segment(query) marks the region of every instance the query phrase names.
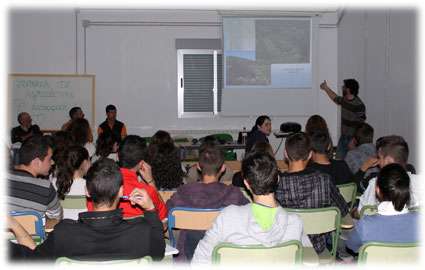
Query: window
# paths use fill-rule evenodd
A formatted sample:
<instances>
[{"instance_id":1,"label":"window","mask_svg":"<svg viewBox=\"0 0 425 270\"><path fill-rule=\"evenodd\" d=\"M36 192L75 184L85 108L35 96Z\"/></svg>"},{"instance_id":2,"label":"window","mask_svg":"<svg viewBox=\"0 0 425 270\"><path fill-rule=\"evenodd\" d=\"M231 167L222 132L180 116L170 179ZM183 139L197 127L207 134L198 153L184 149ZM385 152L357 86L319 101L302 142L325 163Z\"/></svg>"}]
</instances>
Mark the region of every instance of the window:
<instances>
[{"instance_id":1,"label":"window","mask_svg":"<svg viewBox=\"0 0 425 270\"><path fill-rule=\"evenodd\" d=\"M191 117L212 117L219 114L221 110L222 80L222 59L220 50L214 50L210 49L206 50L177 50L178 58L178 118Z\"/></svg>"}]
</instances>

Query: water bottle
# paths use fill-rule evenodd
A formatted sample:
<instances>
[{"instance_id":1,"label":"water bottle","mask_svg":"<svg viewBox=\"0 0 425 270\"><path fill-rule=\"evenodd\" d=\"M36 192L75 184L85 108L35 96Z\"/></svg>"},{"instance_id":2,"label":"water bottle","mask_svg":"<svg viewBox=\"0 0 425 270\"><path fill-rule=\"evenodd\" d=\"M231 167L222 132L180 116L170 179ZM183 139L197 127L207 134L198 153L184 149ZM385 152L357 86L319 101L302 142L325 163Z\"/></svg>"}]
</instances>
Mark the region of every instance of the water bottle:
<instances>
[{"instance_id":1,"label":"water bottle","mask_svg":"<svg viewBox=\"0 0 425 270\"><path fill-rule=\"evenodd\" d=\"M247 140L247 134L246 127L243 127L242 136L242 144L246 144Z\"/></svg>"}]
</instances>

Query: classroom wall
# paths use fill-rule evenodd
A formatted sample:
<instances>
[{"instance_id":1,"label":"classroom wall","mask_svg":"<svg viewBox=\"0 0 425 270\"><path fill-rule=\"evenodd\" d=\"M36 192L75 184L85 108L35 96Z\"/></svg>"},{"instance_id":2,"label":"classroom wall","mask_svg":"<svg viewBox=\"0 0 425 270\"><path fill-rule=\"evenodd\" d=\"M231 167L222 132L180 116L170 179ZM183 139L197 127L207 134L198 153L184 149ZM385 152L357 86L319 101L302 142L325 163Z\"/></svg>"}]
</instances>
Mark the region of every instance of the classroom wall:
<instances>
[{"instance_id":1,"label":"classroom wall","mask_svg":"<svg viewBox=\"0 0 425 270\"><path fill-rule=\"evenodd\" d=\"M338 28L338 84L333 87L340 92L343 79L348 78L356 78L360 85L359 95L366 105L367 115L367 122L375 128L375 139L387 135L402 135L408 143L410 152L409 162L415 165L416 169L420 170L418 131L419 133L419 120L418 101L419 97L417 81L418 67L417 59L419 54L417 50L418 44L418 28L417 24L418 14L414 9L347 9L343 12Z\"/></svg>"},{"instance_id":2,"label":"classroom wall","mask_svg":"<svg viewBox=\"0 0 425 270\"><path fill-rule=\"evenodd\" d=\"M175 38L221 38L221 26L122 26L112 25L82 27L83 21L98 22L190 22L221 22L221 18L216 11L196 10L127 10L65 9L53 10L9 10L10 54L9 73L96 74L95 124L100 124L105 118L104 107L112 102L118 109L118 119L125 122L129 133L150 137L158 128L169 131L174 135L189 134L197 139L210 133L231 132L236 140L238 131L244 127L251 128L255 121L256 117L177 118L177 56L175 45ZM317 78L326 78L330 84L336 84L337 76L337 12L324 10L320 22L328 26L319 28ZM334 141L338 139L338 126L337 106L328 106L329 100L325 94L318 94L318 113L325 117ZM282 122L295 121L304 126L309 114L295 117L272 117L272 126L275 132ZM276 152L281 140L270 135L270 141ZM277 158L283 159L283 144L277 154ZM268 106L260 101L258 106ZM313 91L322 91L318 87Z\"/></svg>"}]
</instances>

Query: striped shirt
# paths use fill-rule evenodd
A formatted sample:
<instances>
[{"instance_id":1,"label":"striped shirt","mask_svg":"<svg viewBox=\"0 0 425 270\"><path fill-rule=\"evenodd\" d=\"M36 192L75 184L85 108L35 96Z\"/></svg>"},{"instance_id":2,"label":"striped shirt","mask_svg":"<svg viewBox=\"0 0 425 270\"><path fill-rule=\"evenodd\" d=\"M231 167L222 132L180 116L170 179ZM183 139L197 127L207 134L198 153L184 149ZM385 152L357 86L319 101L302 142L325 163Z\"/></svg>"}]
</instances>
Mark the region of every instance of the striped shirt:
<instances>
[{"instance_id":1,"label":"striped shirt","mask_svg":"<svg viewBox=\"0 0 425 270\"><path fill-rule=\"evenodd\" d=\"M291 173L285 172L281 178L274 196L281 206L285 208L302 209L310 209L334 206L338 207L341 211L341 216L347 215L349 210L347 204L336 187L332 184L330 176L316 171L306 167L303 171ZM323 252L326 247L326 241L329 234L325 233L326 234L314 234L308 235L317 253Z\"/></svg>"},{"instance_id":2,"label":"striped shirt","mask_svg":"<svg viewBox=\"0 0 425 270\"><path fill-rule=\"evenodd\" d=\"M362 123L366 120L366 112L365 106L361 99L357 95L353 100L349 100L345 97L340 96L336 96L333 101L341 106L341 134L350 136L354 136L354 129L357 124Z\"/></svg>"},{"instance_id":3,"label":"striped shirt","mask_svg":"<svg viewBox=\"0 0 425 270\"><path fill-rule=\"evenodd\" d=\"M53 186L49 180L34 178L31 174L26 171L20 170L13 170L7 175L8 181L8 192L6 200L8 211L35 211L43 217L47 217L49 219L61 219L62 208L57 196L57 194Z\"/></svg>"}]
</instances>

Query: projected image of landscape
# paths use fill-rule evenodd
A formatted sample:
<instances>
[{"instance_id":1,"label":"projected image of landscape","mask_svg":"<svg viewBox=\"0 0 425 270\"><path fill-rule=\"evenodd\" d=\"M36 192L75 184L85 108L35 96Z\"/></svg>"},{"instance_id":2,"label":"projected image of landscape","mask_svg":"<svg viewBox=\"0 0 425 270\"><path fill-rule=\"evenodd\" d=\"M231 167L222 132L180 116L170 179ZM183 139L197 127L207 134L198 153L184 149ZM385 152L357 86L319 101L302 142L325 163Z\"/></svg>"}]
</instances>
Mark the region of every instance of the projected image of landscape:
<instances>
[{"instance_id":1,"label":"projected image of landscape","mask_svg":"<svg viewBox=\"0 0 425 270\"><path fill-rule=\"evenodd\" d=\"M223 18L225 86L231 88L253 88L257 87L266 88L307 88L311 87L311 19L275 19L245 18Z\"/></svg>"}]
</instances>

